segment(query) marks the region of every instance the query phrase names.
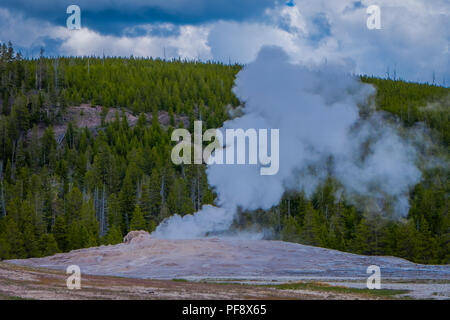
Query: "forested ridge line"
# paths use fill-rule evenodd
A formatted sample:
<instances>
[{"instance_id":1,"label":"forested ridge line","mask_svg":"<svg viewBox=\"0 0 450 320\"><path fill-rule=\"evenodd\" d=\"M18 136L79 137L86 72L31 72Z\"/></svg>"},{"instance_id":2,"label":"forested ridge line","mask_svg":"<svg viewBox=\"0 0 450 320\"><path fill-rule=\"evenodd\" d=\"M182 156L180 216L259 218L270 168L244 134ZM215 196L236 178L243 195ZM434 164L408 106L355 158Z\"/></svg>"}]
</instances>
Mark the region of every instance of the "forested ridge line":
<instances>
[{"instance_id":1,"label":"forested ridge line","mask_svg":"<svg viewBox=\"0 0 450 320\"><path fill-rule=\"evenodd\" d=\"M159 59L95 57L69 57L24 59L10 46L3 44L0 49L0 259L36 257L95 245L119 243L129 230L145 229L151 231L163 219L176 213L184 215L195 212L204 204L213 204L215 195L208 185L204 165L174 166L170 160L171 142L170 137L173 127L185 124L174 120L178 115L187 118L190 126L200 118L208 129L218 127L229 118L228 110L241 104L232 92L233 81L242 66L179 60L165 61ZM344 196L336 197L339 182L331 177L319 187L310 199L301 192L287 192L278 206L258 214L242 212L233 226L238 229L256 225L271 229L274 238L365 254L394 255L422 263L450 263L450 222L448 213L449 173L448 169L449 115L449 89L429 84L420 84L362 76L361 80L377 87L376 106L394 115L407 127L413 127L420 122L430 128L436 145L430 152L444 160L441 167L423 169L424 180L411 191L409 216L403 220L390 218L388 200L381 213L371 207L361 211L348 203ZM103 121L95 133L70 121L61 142L55 139L53 127L65 122L69 108L83 103L101 107L103 117L109 112L116 114L112 121ZM158 122L158 112L167 111L170 121L167 127ZM138 121L131 126L126 116L127 112L137 115ZM43 125L46 131L39 136L37 127ZM148 113L153 115L148 122Z\"/></svg>"}]
</instances>

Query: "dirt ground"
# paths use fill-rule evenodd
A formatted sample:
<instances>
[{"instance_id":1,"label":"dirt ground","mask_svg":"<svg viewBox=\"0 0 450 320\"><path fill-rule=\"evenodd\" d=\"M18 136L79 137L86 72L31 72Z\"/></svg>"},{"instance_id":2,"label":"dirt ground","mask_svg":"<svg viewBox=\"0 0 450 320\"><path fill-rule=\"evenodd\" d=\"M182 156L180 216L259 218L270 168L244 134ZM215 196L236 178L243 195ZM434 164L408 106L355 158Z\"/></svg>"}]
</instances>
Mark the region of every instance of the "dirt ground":
<instances>
[{"instance_id":1,"label":"dirt ground","mask_svg":"<svg viewBox=\"0 0 450 320\"><path fill-rule=\"evenodd\" d=\"M200 282L191 282L183 280L149 280L104 276L81 276L81 290L69 290L66 285L68 275L62 271L19 266L0 262L0 299L45 299L58 300L125 299L238 299L342 299L346 300L353 299L376 299L364 293L347 293L307 290L283 290L272 287L242 284L206 283Z\"/></svg>"}]
</instances>

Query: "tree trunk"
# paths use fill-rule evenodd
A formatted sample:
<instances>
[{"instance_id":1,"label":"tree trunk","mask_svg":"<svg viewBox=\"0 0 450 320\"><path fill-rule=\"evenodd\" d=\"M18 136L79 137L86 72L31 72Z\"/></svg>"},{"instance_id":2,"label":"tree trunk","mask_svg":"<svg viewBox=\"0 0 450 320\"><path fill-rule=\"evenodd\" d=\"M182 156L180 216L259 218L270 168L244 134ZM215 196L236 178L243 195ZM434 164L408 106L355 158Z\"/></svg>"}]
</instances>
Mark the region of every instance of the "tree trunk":
<instances>
[{"instance_id":1,"label":"tree trunk","mask_svg":"<svg viewBox=\"0 0 450 320\"><path fill-rule=\"evenodd\" d=\"M290 208L290 199L289 197L287 201L288 203L288 218L290 218L290 213L291 215Z\"/></svg>"},{"instance_id":2,"label":"tree trunk","mask_svg":"<svg viewBox=\"0 0 450 320\"><path fill-rule=\"evenodd\" d=\"M197 170L197 210L200 210L201 204L201 198L200 181L200 174L198 168Z\"/></svg>"},{"instance_id":3,"label":"tree trunk","mask_svg":"<svg viewBox=\"0 0 450 320\"><path fill-rule=\"evenodd\" d=\"M161 188L160 192L161 200L161 204L164 204L165 202L165 176L163 173L161 180Z\"/></svg>"},{"instance_id":4,"label":"tree trunk","mask_svg":"<svg viewBox=\"0 0 450 320\"><path fill-rule=\"evenodd\" d=\"M1 197L2 211L2 215L5 216L6 216L6 210L4 194L3 177L2 178L0 181L1 191Z\"/></svg>"}]
</instances>

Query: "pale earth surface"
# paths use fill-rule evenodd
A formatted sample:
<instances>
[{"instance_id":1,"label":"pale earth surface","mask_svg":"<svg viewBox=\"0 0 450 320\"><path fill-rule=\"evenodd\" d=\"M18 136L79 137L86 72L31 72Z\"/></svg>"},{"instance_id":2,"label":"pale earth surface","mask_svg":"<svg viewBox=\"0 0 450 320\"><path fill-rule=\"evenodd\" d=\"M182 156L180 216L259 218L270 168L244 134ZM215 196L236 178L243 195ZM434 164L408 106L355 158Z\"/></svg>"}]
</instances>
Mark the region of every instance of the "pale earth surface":
<instances>
[{"instance_id":1,"label":"pale earth surface","mask_svg":"<svg viewBox=\"0 0 450 320\"><path fill-rule=\"evenodd\" d=\"M381 270L381 289L403 289L412 290L406 295L416 298L450 299L450 265L419 265L400 258L390 257L365 256L316 247L280 241L262 240L244 240L209 238L190 240L165 240L152 238L146 233L136 232L134 237L125 238L126 243L77 250L48 257L6 261L7 263L31 267L65 270L70 265L78 265L81 269L82 274L105 276L116 276L130 278L167 280L172 279L184 279L192 281L225 282L232 282L258 284L270 284L304 280L314 280L335 285L358 288L366 288L366 281L369 276L366 272L369 265L378 265Z\"/></svg>"}]
</instances>

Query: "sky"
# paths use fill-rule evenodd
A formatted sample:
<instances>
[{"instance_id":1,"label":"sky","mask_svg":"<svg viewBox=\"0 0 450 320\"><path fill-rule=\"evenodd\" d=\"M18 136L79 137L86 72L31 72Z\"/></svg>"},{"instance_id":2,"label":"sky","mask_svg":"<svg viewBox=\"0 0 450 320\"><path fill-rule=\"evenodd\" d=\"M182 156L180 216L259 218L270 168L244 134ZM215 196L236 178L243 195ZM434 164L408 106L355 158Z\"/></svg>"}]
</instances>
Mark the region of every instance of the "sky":
<instances>
[{"instance_id":1,"label":"sky","mask_svg":"<svg viewBox=\"0 0 450 320\"><path fill-rule=\"evenodd\" d=\"M292 61L313 64L319 64L330 61L345 64L352 73L399 78L410 81L427 82L448 86L450 82L450 0L269 0L130 0L126 1L112 0L0 0L0 42L11 42L27 57L37 56L41 46L48 56L60 55L135 56L219 61L225 63L247 64L254 60L262 47L268 45L279 46L288 54ZM66 25L68 5L77 4L81 10L81 30L69 30ZM381 29L371 29L367 28L367 8L372 5L379 5Z\"/></svg>"}]
</instances>

